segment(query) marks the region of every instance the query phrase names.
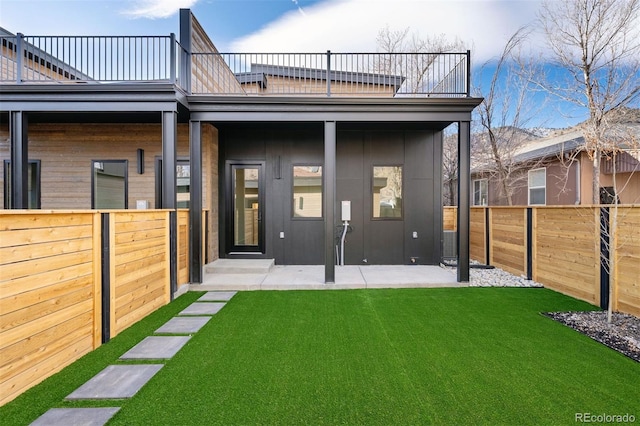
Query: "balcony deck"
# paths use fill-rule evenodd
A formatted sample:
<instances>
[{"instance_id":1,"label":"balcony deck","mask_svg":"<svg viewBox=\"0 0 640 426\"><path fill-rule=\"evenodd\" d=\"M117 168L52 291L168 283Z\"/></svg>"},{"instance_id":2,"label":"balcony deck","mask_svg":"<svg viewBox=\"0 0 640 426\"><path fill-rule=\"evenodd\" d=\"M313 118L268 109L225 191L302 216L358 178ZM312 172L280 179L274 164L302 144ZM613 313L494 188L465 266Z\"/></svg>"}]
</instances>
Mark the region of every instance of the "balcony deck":
<instances>
[{"instance_id":1,"label":"balcony deck","mask_svg":"<svg viewBox=\"0 0 640 426\"><path fill-rule=\"evenodd\" d=\"M4 32L0 34L0 85L40 84L45 85L110 84L119 83L172 84L189 95L344 97L375 97L388 98L411 97L449 98L469 97L470 52L456 53L336 53L328 51L323 53L220 53L216 51L189 53L176 39L174 34L167 36L28 36Z\"/></svg>"}]
</instances>

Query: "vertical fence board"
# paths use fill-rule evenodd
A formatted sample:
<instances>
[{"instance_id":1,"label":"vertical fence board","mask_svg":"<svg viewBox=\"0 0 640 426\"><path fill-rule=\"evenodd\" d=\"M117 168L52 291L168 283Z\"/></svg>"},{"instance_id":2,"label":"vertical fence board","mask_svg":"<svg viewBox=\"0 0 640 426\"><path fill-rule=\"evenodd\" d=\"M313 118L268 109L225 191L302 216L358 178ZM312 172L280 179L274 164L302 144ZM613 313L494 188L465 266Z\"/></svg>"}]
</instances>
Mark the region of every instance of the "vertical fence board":
<instances>
[{"instance_id":1,"label":"vertical fence board","mask_svg":"<svg viewBox=\"0 0 640 426\"><path fill-rule=\"evenodd\" d=\"M526 249L525 245L526 227L526 208L512 208L514 207L505 208L495 207L491 209L490 222L490 248L491 264L511 273L518 276L522 275L526 273Z\"/></svg>"},{"instance_id":2,"label":"vertical fence board","mask_svg":"<svg viewBox=\"0 0 640 426\"><path fill-rule=\"evenodd\" d=\"M486 251L485 207L472 207L470 211L470 258L484 264L489 262Z\"/></svg>"}]
</instances>

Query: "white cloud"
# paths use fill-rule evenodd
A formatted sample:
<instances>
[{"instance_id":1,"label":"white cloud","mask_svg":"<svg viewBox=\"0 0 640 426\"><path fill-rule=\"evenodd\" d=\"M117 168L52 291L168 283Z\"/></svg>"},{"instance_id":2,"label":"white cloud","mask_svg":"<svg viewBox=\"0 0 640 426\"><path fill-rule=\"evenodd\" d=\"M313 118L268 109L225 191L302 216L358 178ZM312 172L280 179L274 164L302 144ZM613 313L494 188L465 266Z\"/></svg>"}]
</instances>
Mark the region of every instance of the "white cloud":
<instances>
[{"instance_id":1,"label":"white cloud","mask_svg":"<svg viewBox=\"0 0 640 426\"><path fill-rule=\"evenodd\" d=\"M483 62L499 54L506 41L519 27L533 23L540 0L508 1L488 0L329 0L305 7L304 16L296 11L292 11L257 31L234 41L231 46L231 51L244 52L322 52L329 49L335 52L371 52L376 50L376 37L379 30L388 25L392 30L408 28L422 37L444 34L450 39L459 38L471 49L474 62Z\"/></svg>"},{"instance_id":2,"label":"white cloud","mask_svg":"<svg viewBox=\"0 0 640 426\"><path fill-rule=\"evenodd\" d=\"M198 0L136 0L132 9L123 11L123 14L133 18L146 18L150 19L167 18L175 14L182 8L190 8L198 2Z\"/></svg>"}]
</instances>

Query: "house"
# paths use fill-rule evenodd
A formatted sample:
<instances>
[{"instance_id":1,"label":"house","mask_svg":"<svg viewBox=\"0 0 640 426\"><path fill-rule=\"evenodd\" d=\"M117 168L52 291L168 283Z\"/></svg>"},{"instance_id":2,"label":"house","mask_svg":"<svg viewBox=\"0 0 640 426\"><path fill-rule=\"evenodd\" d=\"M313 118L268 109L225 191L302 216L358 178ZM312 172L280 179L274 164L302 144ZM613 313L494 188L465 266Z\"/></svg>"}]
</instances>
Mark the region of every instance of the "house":
<instances>
[{"instance_id":1,"label":"house","mask_svg":"<svg viewBox=\"0 0 640 426\"><path fill-rule=\"evenodd\" d=\"M544 138L533 138L521 144L510 159L512 195L512 205L592 205L593 160L585 149L585 143L582 131L577 127L556 133ZM622 204L640 204L640 122L634 114L635 109L630 111L631 120L615 122L609 133L618 140L616 152L606 152L602 155L600 169L600 204L611 204L615 199ZM488 172L482 165L476 165L472 171L472 206L491 205L508 205L508 200L500 189L500 185L495 173ZM614 176L616 181L617 194L614 188Z\"/></svg>"},{"instance_id":2,"label":"house","mask_svg":"<svg viewBox=\"0 0 640 426\"><path fill-rule=\"evenodd\" d=\"M221 258L270 258L283 265L325 265L325 282L335 282L336 227L341 226L340 201L349 200L351 207L350 233L345 255L345 264L438 264L441 258L442 220L442 130L456 121L459 125L460 164L459 259L458 280L468 282L469 150L471 112L482 100L470 96L469 79L470 53L414 54L261 54L219 53L189 9L180 11L180 36L40 37L3 33L0 120L1 197L5 209L92 209L189 208L190 225L190 282L202 282L202 251L207 252L206 262Z\"/></svg>"}]
</instances>

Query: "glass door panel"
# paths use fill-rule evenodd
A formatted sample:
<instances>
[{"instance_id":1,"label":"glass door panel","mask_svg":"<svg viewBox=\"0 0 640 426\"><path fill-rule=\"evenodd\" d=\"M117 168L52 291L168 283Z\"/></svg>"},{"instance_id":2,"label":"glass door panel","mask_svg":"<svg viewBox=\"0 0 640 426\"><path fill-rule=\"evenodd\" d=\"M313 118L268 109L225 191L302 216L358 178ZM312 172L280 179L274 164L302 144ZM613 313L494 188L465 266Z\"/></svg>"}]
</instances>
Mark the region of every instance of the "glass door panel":
<instances>
[{"instance_id":1,"label":"glass door panel","mask_svg":"<svg viewBox=\"0 0 640 426\"><path fill-rule=\"evenodd\" d=\"M262 243L262 223L261 182L262 178L261 173L261 166L257 165L232 165L233 195L233 251L261 251Z\"/></svg>"}]
</instances>

